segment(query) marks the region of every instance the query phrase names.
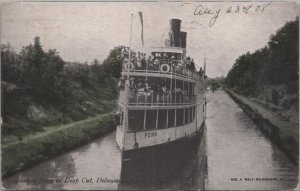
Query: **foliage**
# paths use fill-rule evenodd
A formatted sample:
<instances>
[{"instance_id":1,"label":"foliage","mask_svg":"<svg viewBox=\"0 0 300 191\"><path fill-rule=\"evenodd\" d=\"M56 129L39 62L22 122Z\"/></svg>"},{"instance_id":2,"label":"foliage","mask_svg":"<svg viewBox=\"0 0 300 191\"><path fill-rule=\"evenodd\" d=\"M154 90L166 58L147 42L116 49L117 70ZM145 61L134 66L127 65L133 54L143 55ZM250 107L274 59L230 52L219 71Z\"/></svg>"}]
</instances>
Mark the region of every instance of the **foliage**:
<instances>
[{"instance_id":1,"label":"foliage","mask_svg":"<svg viewBox=\"0 0 300 191\"><path fill-rule=\"evenodd\" d=\"M228 87L237 89L246 94L249 94L254 92L264 85L276 85L283 84L289 87L290 93L298 93L298 76L299 78L298 69L298 60L299 44L298 46L299 38L299 18L297 17L295 21L288 22L281 28L277 31L275 35L271 35L267 46L252 53L247 52L236 59L235 63L228 73L225 82Z\"/></svg>"},{"instance_id":2,"label":"foliage","mask_svg":"<svg viewBox=\"0 0 300 191\"><path fill-rule=\"evenodd\" d=\"M33 43L23 47L19 54L15 52L10 44L1 45L2 81L1 79L2 99L3 135L9 135L36 132L43 126L65 123L81 120L99 113L104 113L112 110L115 106L115 100L117 97L117 81L120 76L122 61L121 52L122 46L112 49L108 57L102 63L96 59L91 63L67 62L62 59L56 49L44 50L39 37L35 37ZM32 115L38 115L37 119L32 119Z\"/></svg>"}]
</instances>

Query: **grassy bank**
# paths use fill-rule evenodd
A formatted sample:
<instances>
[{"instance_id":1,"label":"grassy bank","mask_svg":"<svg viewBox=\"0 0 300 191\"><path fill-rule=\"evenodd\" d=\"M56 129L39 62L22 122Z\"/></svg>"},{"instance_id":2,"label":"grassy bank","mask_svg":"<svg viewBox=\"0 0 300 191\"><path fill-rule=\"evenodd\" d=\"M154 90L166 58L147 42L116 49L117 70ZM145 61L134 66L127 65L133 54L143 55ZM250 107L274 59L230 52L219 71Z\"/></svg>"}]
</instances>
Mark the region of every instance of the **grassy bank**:
<instances>
[{"instance_id":1,"label":"grassy bank","mask_svg":"<svg viewBox=\"0 0 300 191\"><path fill-rule=\"evenodd\" d=\"M230 96L245 112L258 126L265 135L273 142L284 152L285 152L290 159L295 163L298 163L299 147L298 148L299 142L299 128L292 123L287 121L285 121L276 116L273 112L257 104L249 99L245 97L235 93L228 89L224 89Z\"/></svg>"},{"instance_id":2,"label":"grassy bank","mask_svg":"<svg viewBox=\"0 0 300 191\"><path fill-rule=\"evenodd\" d=\"M106 133L111 132L115 127L113 120L113 112L101 115L84 120L56 127L35 135L29 135L25 137L20 141L2 145L2 176L5 177L34 166L38 163L45 161L71 149L73 149L101 136Z\"/></svg>"}]
</instances>

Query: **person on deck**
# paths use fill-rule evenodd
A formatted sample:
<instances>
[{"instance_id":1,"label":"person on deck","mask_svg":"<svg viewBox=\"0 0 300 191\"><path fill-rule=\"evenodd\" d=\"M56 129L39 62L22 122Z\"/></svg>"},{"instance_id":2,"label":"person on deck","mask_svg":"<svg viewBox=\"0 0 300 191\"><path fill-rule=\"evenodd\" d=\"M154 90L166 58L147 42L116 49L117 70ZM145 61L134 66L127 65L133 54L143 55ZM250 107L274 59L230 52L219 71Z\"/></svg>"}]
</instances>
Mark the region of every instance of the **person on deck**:
<instances>
[{"instance_id":1,"label":"person on deck","mask_svg":"<svg viewBox=\"0 0 300 191\"><path fill-rule=\"evenodd\" d=\"M141 59L140 52L138 52L138 55L136 63L137 67L137 69L141 69L142 68L142 64Z\"/></svg>"},{"instance_id":2,"label":"person on deck","mask_svg":"<svg viewBox=\"0 0 300 191\"><path fill-rule=\"evenodd\" d=\"M192 58L190 66L191 71L194 71L192 72L196 71L195 63L194 62Z\"/></svg>"},{"instance_id":3,"label":"person on deck","mask_svg":"<svg viewBox=\"0 0 300 191\"><path fill-rule=\"evenodd\" d=\"M154 61L154 69L157 70L159 69L160 62L158 57L156 57Z\"/></svg>"}]
</instances>

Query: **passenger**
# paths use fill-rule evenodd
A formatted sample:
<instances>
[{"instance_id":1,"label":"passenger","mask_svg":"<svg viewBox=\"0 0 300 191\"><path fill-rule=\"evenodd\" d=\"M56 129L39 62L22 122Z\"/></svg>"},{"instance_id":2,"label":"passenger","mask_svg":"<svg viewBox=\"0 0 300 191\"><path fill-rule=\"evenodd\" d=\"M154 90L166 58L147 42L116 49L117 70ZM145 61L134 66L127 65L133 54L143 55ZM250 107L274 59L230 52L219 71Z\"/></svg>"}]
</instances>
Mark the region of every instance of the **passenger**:
<instances>
[{"instance_id":1,"label":"passenger","mask_svg":"<svg viewBox=\"0 0 300 191\"><path fill-rule=\"evenodd\" d=\"M159 58L160 57L156 57L154 61L154 70L158 70L159 68L160 63Z\"/></svg>"},{"instance_id":2,"label":"passenger","mask_svg":"<svg viewBox=\"0 0 300 191\"><path fill-rule=\"evenodd\" d=\"M148 79L146 79L145 82L145 91L150 91L151 89L148 83Z\"/></svg>"},{"instance_id":3,"label":"passenger","mask_svg":"<svg viewBox=\"0 0 300 191\"><path fill-rule=\"evenodd\" d=\"M133 63L134 67L135 70L137 67L137 59L136 54L133 50L132 55L131 62Z\"/></svg>"},{"instance_id":4,"label":"passenger","mask_svg":"<svg viewBox=\"0 0 300 191\"><path fill-rule=\"evenodd\" d=\"M184 97L184 102L187 103L189 102L189 97L186 89L183 93Z\"/></svg>"},{"instance_id":5,"label":"passenger","mask_svg":"<svg viewBox=\"0 0 300 191\"><path fill-rule=\"evenodd\" d=\"M201 77L203 73L202 67L200 67L199 74Z\"/></svg>"},{"instance_id":6,"label":"passenger","mask_svg":"<svg viewBox=\"0 0 300 191\"><path fill-rule=\"evenodd\" d=\"M143 83L141 78L139 78L138 81L137 87L138 91L144 91L145 86L144 83Z\"/></svg>"},{"instance_id":7,"label":"passenger","mask_svg":"<svg viewBox=\"0 0 300 191\"><path fill-rule=\"evenodd\" d=\"M190 68L194 73L196 70L195 64L192 58Z\"/></svg>"},{"instance_id":8,"label":"passenger","mask_svg":"<svg viewBox=\"0 0 300 191\"><path fill-rule=\"evenodd\" d=\"M129 88L129 89L134 90L136 90L136 86L134 77L132 77L131 79L130 77Z\"/></svg>"},{"instance_id":9,"label":"passenger","mask_svg":"<svg viewBox=\"0 0 300 191\"><path fill-rule=\"evenodd\" d=\"M172 72L176 71L177 63L175 59L175 58L174 54L171 58L171 64Z\"/></svg>"},{"instance_id":10,"label":"passenger","mask_svg":"<svg viewBox=\"0 0 300 191\"><path fill-rule=\"evenodd\" d=\"M137 59L137 68L140 69L142 68L142 61L140 55L140 54L139 52Z\"/></svg>"},{"instance_id":11,"label":"passenger","mask_svg":"<svg viewBox=\"0 0 300 191\"><path fill-rule=\"evenodd\" d=\"M153 93L148 83L148 79L146 79L145 82L145 102L148 103L152 102L150 97L151 97L152 92Z\"/></svg>"},{"instance_id":12,"label":"passenger","mask_svg":"<svg viewBox=\"0 0 300 191\"><path fill-rule=\"evenodd\" d=\"M146 70L153 70L153 68L152 55L151 57L150 55L146 61Z\"/></svg>"},{"instance_id":13,"label":"passenger","mask_svg":"<svg viewBox=\"0 0 300 191\"><path fill-rule=\"evenodd\" d=\"M190 59L186 59L185 65L186 64L185 66L187 70L190 70L190 66L191 64Z\"/></svg>"},{"instance_id":14,"label":"passenger","mask_svg":"<svg viewBox=\"0 0 300 191\"><path fill-rule=\"evenodd\" d=\"M175 94L182 94L183 92L178 86L175 90Z\"/></svg>"},{"instance_id":15,"label":"passenger","mask_svg":"<svg viewBox=\"0 0 300 191\"><path fill-rule=\"evenodd\" d=\"M180 59L177 63L176 73L183 74L183 61L181 60Z\"/></svg>"},{"instance_id":16,"label":"passenger","mask_svg":"<svg viewBox=\"0 0 300 191\"><path fill-rule=\"evenodd\" d=\"M125 87L125 80L123 76L122 76L119 81L118 85L118 89L121 90L123 90Z\"/></svg>"},{"instance_id":17,"label":"passenger","mask_svg":"<svg viewBox=\"0 0 300 191\"><path fill-rule=\"evenodd\" d=\"M145 70L146 68L146 53L143 53L141 57L141 60L142 70Z\"/></svg>"},{"instance_id":18,"label":"passenger","mask_svg":"<svg viewBox=\"0 0 300 191\"><path fill-rule=\"evenodd\" d=\"M176 88L175 91L175 97L176 103L181 103L182 97L182 93L183 93L181 89L180 88Z\"/></svg>"},{"instance_id":19,"label":"passenger","mask_svg":"<svg viewBox=\"0 0 300 191\"><path fill-rule=\"evenodd\" d=\"M163 60L167 61L169 58L167 54L168 53L164 53L163 58Z\"/></svg>"},{"instance_id":20,"label":"passenger","mask_svg":"<svg viewBox=\"0 0 300 191\"><path fill-rule=\"evenodd\" d=\"M123 67L125 71L127 68L125 68L125 65L130 62L129 61L128 57L125 57L123 61Z\"/></svg>"},{"instance_id":21,"label":"passenger","mask_svg":"<svg viewBox=\"0 0 300 191\"><path fill-rule=\"evenodd\" d=\"M163 86L162 87L162 93L165 94L165 95L170 93L169 90L168 90L166 85L165 85Z\"/></svg>"}]
</instances>

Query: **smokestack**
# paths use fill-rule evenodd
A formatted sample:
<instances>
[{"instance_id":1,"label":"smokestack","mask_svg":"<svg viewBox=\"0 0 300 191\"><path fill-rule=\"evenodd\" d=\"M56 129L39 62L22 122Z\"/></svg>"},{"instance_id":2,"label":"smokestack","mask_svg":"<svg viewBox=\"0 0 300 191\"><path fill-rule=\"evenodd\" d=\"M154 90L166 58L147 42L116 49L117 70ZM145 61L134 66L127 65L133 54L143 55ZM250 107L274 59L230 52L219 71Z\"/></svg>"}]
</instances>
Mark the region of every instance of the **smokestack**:
<instances>
[{"instance_id":1,"label":"smokestack","mask_svg":"<svg viewBox=\"0 0 300 191\"><path fill-rule=\"evenodd\" d=\"M186 48L186 44L187 32L181 31L180 34L180 47L185 48Z\"/></svg>"},{"instance_id":2,"label":"smokestack","mask_svg":"<svg viewBox=\"0 0 300 191\"><path fill-rule=\"evenodd\" d=\"M180 34L181 20L179 19L170 19L170 29L169 36L170 42L170 46L179 47L180 47Z\"/></svg>"}]
</instances>

